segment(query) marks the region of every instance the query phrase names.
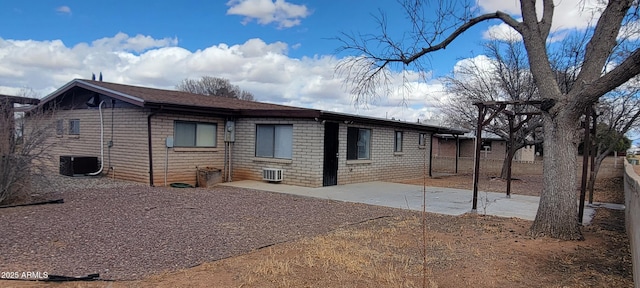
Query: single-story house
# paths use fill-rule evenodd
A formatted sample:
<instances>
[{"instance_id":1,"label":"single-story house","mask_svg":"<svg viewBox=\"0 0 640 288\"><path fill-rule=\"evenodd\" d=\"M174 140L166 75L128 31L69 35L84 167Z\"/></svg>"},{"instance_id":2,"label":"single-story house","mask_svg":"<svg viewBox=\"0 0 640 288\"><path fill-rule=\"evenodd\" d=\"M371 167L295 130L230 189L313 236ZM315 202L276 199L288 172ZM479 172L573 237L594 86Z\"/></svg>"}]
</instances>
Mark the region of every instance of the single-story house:
<instances>
[{"instance_id":1,"label":"single-story house","mask_svg":"<svg viewBox=\"0 0 640 288\"><path fill-rule=\"evenodd\" d=\"M7 155L12 153L12 144L16 136L15 109L15 104L36 105L40 100L31 98L5 95L0 95L0 156Z\"/></svg>"},{"instance_id":2,"label":"single-story house","mask_svg":"<svg viewBox=\"0 0 640 288\"><path fill-rule=\"evenodd\" d=\"M156 89L89 80L75 79L41 100L39 108L55 107L52 119L56 131L50 140L56 143L50 151L60 163L49 163L52 169L69 170L69 162L98 159L99 166L88 162L93 174L148 183L154 187L177 182L195 184L198 169L213 167L220 169L225 181L246 180L271 180L293 185L316 187L379 180L419 177L423 172L424 160L429 166L431 137L435 134L463 134L465 131L421 124L228 98L200 95L178 91Z\"/></svg>"},{"instance_id":3,"label":"single-story house","mask_svg":"<svg viewBox=\"0 0 640 288\"><path fill-rule=\"evenodd\" d=\"M434 135L434 152L434 157L455 157L457 152L459 157L474 157L476 147L475 142L476 136L470 133L467 133L462 135L450 134L438 134ZM488 133L483 133L481 155L481 159L504 159L506 156L506 141L496 135Z\"/></svg>"},{"instance_id":4,"label":"single-story house","mask_svg":"<svg viewBox=\"0 0 640 288\"><path fill-rule=\"evenodd\" d=\"M471 158L475 157L475 151L476 147L475 142L476 137L471 133L467 133L463 135L451 134L434 134L433 149L432 153L434 157L456 157L457 152L457 157L466 158ZM482 149L480 155L481 159L500 160L504 160L507 155L507 141L492 133L484 132L481 145ZM528 145L518 150L517 150L514 156L514 161L523 162L534 162L535 158L535 146Z\"/></svg>"}]
</instances>

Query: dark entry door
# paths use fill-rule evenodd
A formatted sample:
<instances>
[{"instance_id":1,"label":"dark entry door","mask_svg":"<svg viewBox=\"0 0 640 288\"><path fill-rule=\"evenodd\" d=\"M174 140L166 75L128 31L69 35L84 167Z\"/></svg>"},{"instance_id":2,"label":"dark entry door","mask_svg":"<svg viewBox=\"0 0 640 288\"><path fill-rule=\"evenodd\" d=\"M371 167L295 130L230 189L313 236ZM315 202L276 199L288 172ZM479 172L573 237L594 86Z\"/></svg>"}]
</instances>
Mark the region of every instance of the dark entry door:
<instances>
[{"instance_id":1,"label":"dark entry door","mask_svg":"<svg viewBox=\"0 0 640 288\"><path fill-rule=\"evenodd\" d=\"M339 124L335 123L325 122L324 147L323 179L323 186L328 186L337 185L338 163L338 150Z\"/></svg>"}]
</instances>

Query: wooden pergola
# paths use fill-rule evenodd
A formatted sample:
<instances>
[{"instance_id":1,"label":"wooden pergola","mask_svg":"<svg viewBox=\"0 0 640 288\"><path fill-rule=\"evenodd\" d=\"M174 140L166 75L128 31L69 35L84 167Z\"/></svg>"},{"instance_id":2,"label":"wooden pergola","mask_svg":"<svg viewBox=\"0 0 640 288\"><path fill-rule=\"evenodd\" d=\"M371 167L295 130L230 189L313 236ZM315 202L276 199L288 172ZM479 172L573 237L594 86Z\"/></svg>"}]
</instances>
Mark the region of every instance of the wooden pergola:
<instances>
[{"instance_id":1,"label":"wooden pergola","mask_svg":"<svg viewBox=\"0 0 640 288\"><path fill-rule=\"evenodd\" d=\"M479 102L473 104L478 107L479 113L476 134L476 143L474 164L473 197L472 211L477 211L478 186L480 162L479 163L482 139L482 128L493 120L498 114L503 113L507 115L509 124L508 160L513 158L511 146L513 143L513 134L520 129L524 124L530 120L529 116L542 114L539 112L525 112L517 113L507 110L507 106L530 105L538 109L543 109L546 104L543 100L524 100L520 101L501 101ZM585 128L584 141L582 175L578 215L579 213L578 223L582 223L584 211L584 207L589 158L591 158L591 173L593 173L595 152L591 147L590 140L590 136L595 137L596 129L596 120L597 114L591 105L585 111L584 130ZM511 169L512 161L508 161L507 165L507 181L506 196L510 199L511 191ZM516 115L525 115L528 117L518 124L514 125L514 119ZM590 192L589 199L590 204L593 200L593 196ZM491 112L487 118L489 111Z\"/></svg>"},{"instance_id":2,"label":"wooden pergola","mask_svg":"<svg viewBox=\"0 0 640 288\"><path fill-rule=\"evenodd\" d=\"M15 96L4 95L0 94L0 155L7 155L11 153L11 144L15 135L15 121L14 117L15 107L14 109L15 104L36 105L41 101L38 99Z\"/></svg>"},{"instance_id":3,"label":"wooden pergola","mask_svg":"<svg viewBox=\"0 0 640 288\"><path fill-rule=\"evenodd\" d=\"M477 211L479 173L480 163L480 156L482 141L482 133L483 127L487 125L497 116L501 113L507 115L509 125L508 160L513 158L511 146L513 145L513 134L523 127L523 125L531 119L531 116L540 114L540 112L519 112L517 113L506 109L510 106L515 106L530 105L539 109L544 102L540 100L521 100L519 101L499 101L477 102L473 104L478 107L479 112L476 133L476 142L474 162L473 194L472 211ZM507 190L506 192L507 198L510 198L511 192L511 160L507 165ZM522 121L516 124L514 122L516 115L526 115L527 117Z\"/></svg>"}]
</instances>

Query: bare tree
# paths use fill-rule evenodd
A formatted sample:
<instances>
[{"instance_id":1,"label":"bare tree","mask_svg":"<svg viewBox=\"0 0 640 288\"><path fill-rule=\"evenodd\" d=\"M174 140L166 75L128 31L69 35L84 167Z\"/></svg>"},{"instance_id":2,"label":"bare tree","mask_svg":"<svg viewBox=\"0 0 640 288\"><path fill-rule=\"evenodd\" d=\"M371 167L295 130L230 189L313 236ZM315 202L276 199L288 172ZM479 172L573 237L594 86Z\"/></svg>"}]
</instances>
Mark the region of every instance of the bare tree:
<instances>
[{"instance_id":1,"label":"bare tree","mask_svg":"<svg viewBox=\"0 0 640 288\"><path fill-rule=\"evenodd\" d=\"M640 125L640 78L636 77L625 85L620 87L605 95L596 106L596 111L599 111L597 118L599 121L596 126L595 153L593 169L589 176L588 188L591 200L594 191L596 179L603 160L614 151L619 151L622 147L625 151L629 146L624 146L631 143L623 144L626 138L625 134L636 128Z\"/></svg>"},{"instance_id":2,"label":"bare tree","mask_svg":"<svg viewBox=\"0 0 640 288\"><path fill-rule=\"evenodd\" d=\"M25 113L14 113L14 103L18 103L23 100L6 97L0 97L0 107L2 107L2 114L0 120L2 131L9 131L8 135L2 132L2 139L3 146L0 150L0 203L29 200L32 178L43 175L44 171L39 168L44 166L37 163L50 161L48 152L52 144L48 140L55 130L50 119L53 109L45 111L38 109ZM22 96L34 96L27 90L23 90Z\"/></svg>"},{"instance_id":3,"label":"bare tree","mask_svg":"<svg viewBox=\"0 0 640 288\"><path fill-rule=\"evenodd\" d=\"M348 83L354 86L355 102L379 95L377 87L387 79L389 68L395 64L404 65L418 65L430 54L445 48L466 31L478 24L493 20L500 21L513 29L522 37L530 69L542 100L541 110L543 119L545 160L543 181L544 185L537 214L530 231L533 236L544 235L567 240L584 239L578 222L576 154L580 136L580 119L587 108L595 103L601 97L640 73L640 50L636 42L627 56L616 58L615 67L607 66L609 59L617 57L616 48L619 33L624 24L639 20L638 0L617 0L604 3L599 17L592 28L582 59L576 69L576 76L572 86L565 90L561 88L554 72L547 43L550 37L555 6L553 0L542 0L540 10L536 10L536 0L520 0L521 20L501 11L477 15L473 11L475 1L439 1L431 6L431 1L407 0L401 2L412 25L410 35L398 40L392 39L387 32L382 18L381 34L377 36L357 35L343 35L343 49L361 56L350 58L337 67L347 76ZM424 18L434 13L438 16L434 19Z\"/></svg>"},{"instance_id":4,"label":"bare tree","mask_svg":"<svg viewBox=\"0 0 640 288\"><path fill-rule=\"evenodd\" d=\"M526 54L520 42L512 41L492 41L485 44L486 58L465 61L466 64L459 65L453 76L444 78L445 89L451 97L447 99L443 106L443 110L447 117L447 124L475 131L478 117L477 107L472 104L477 102L533 100L539 99L535 85L526 60ZM507 114L501 113L483 130L494 134L509 143L501 172L500 178L507 178L508 163L512 161L516 151L526 146L542 143L541 131L542 125L541 117L531 114L524 115L528 112L533 112L534 107L527 105L512 105L510 112L514 112L513 121L514 127L519 129L513 131L513 143L511 143L509 120Z\"/></svg>"},{"instance_id":5,"label":"bare tree","mask_svg":"<svg viewBox=\"0 0 640 288\"><path fill-rule=\"evenodd\" d=\"M233 98L235 98L243 100L254 101L254 95L248 91L242 90L239 86L231 84L229 80L226 79L208 76L203 76L202 78L197 80L191 79L185 79L176 86L177 91L178 90L197 94L215 96Z\"/></svg>"}]
</instances>

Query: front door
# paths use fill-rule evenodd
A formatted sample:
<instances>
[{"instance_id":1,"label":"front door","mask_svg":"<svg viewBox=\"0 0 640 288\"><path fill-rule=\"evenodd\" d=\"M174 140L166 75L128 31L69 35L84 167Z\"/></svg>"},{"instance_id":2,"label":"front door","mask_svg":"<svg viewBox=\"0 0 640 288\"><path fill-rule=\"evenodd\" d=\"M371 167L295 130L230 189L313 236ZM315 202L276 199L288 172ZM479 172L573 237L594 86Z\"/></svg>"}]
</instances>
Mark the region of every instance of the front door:
<instances>
[{"instance_id":1,"label":"front door","mask_svg":"<svg viewBox=\"0 0 640 288\"><path fill-rule=\"evenodd\" d=\"M325 122L324 147L323 177L323 186L328 186L337 185L338 163L338 150L339 124L337 123Z\"/></svg>"}]
</instances>

